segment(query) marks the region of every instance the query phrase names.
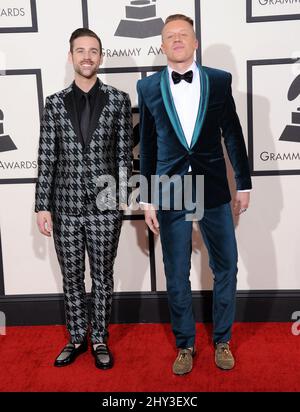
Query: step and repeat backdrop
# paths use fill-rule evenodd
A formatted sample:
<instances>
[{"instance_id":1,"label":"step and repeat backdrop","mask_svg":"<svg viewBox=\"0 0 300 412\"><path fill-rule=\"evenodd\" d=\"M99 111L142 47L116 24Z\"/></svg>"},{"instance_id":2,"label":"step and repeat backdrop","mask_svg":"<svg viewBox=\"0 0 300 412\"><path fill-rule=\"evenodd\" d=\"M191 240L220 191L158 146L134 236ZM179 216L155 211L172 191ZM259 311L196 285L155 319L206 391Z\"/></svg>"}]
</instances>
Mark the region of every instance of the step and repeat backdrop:
<instances>
[{"instance_id":1,"label":"step and repeat backdrop","mask_svg":"<svg viewBox=\"0 0 300 412\"><path fill-rule=\"evenodd\" d=\"M137 80L158 70L166 64L161 49L160 32L165 19L169 14L182 13L193 17L200 46L195 58L204 65L227 70L233 74L233 92L243 128L248 149L254 188L251 197L251 207L236 223L239 252L239 272L238 289L243 290L267 290L300 289L298 261L300 240L299 193L300 167L300 0L153 0L0 0L0 247L0 295L37 295L61 293L61 277L52 240L41 236L36 227L34 210L34 198L40 118L46 96L66 87L73 81L73 69L67 61L70 34L78 27L89 27L102 38L104 49L104 61L98 76L105 82L130 93L134 122L137 132L138 120L136 85ZM166 290L159 238L154 240L146 230L142 213L128 210L124 219L115 270L115 292L145 292ZM191 279L193 290L211 290L212 277L199 229L195 227L193 238L193 249ZM138 133L135 133L134 164L135 173L139 170ZM232 170L228 164L228 174L234 194L234 179ZM86 288L90 287L89 275Z\"/></svg>"}]
</instances>

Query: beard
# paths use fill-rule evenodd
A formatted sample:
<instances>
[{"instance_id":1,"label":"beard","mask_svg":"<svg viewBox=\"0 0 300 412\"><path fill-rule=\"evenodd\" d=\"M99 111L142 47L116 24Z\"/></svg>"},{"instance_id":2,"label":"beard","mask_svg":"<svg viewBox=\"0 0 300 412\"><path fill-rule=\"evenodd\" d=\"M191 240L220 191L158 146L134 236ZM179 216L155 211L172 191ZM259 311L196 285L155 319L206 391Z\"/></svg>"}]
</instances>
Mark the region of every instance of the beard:
<instances>
[{"instance_id":1,"label":"beard","mask_svg":"<svg viewBox=\"0 0 300 412\"><path fill-rule=\"evenodd\" d=\"M92 64L89 68L85 67L87 68L82 67L82 63L75 65L74 69L76 73L85 78L89 79L95 76L97 73L98 68L96 67L94 63L88 62L85 63Z\"/></svg>"}]
</instances>

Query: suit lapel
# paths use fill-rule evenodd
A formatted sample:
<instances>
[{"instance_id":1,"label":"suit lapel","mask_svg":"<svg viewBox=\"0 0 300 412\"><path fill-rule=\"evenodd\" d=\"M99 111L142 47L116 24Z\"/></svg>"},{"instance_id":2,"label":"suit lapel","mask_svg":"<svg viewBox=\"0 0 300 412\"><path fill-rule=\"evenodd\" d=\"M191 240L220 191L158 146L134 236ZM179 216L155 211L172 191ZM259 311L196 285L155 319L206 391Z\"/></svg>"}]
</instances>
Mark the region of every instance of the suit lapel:
<instances>
[{"instance_id":1,"label":"suit lapel","mask_svg":"<svg viewBox=\"0 0 300 412\"><path fill-rule=\"evenodd\" d=\"M81 132L80 128L76 106L74 93L71 86L65 95L64 98L65 107L77 137L78 142L80 142L83 147L87 147L92 139L93 134L97 127L99 123L99 119L104 107L108 102L108 95L103 88L103 84L100 80L99 88L99 92L96 99L95 106L92 114L88 136L86 143L84 143Z\"/></svg>"},{"instance_id":2,"label":"suit lapel","mask_svg":"<svg viewBox=\"0 0 300 412\"><path fill-rule=\"evenodd\" d=\"M78 142L80 142L84 147L84 144L80 129L76 107L74 94L72 88L70 88L70 91L65 94L64 99L65 107L77 137Z\"/></svg>"},{"instance_id":3,"label":"suit lapel","mask_svg":"<svg viewBox=\"0 0 300 412\"><path fill-rule=\"evenodd\" d=\"M171 92L169 81L168 67L166 67L163 71L161 76L160 87L163 100L168 116L175 132L179 140L184 147L189 151L189 148L182 128L175 106Z\"/></svg>"},{"instance_id":4,"label":"suit lapel","mask_svg":"<svg viewBox=\"0 0 300 412\"><path fill-rule=\"evenodd\" d=\"M195 126L191 143L191 148L195 145L200 136L207 110L209 98L209 81L208 76L204 70L200 65L197 65L199 70L200 82L200 98L198 112L195 124Z\"/></svg>"},{"instance_id":5,"label":"suit lapel","mask_svg":"<svg viewBox=\"0 0 300 412\"><path fill-rule=\"evenodd\" d=\"M98 126L99 124L99 119L104 108L107 105L108 101L108 93L106 93L103 87L103 84L100 80L99 91L95 102L95 106L92 115L90 125L86 146L88 146L92 138L94 132Z\"/></svg>"}]
</instances>

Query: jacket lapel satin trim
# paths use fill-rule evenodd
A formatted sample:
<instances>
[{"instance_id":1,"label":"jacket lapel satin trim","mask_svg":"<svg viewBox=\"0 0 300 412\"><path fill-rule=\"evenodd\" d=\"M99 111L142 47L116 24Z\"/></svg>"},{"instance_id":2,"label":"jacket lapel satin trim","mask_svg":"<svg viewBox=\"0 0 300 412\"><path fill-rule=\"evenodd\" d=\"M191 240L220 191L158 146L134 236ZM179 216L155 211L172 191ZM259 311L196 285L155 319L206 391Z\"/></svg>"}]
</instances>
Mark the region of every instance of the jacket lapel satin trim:
<instances>
[{"instance_id":1,"label":"jacket lapel satin trim","mask_svg":"<svg viewBox=\"0 0 300 412\"><path fill-rule=\"evenodd\" d=\"M209 84L209 80L208 76L202 67L198 63L197 66L199 70L200 82L200 98L198 112L195 124L195 126L191 143L191 149L195 145L200 136L207 110L209 98L210 90Z\"/></svg>"},{"instance_id":2,"label":"jacket lapel satin trim","mask_svg":"<svg viewBox=\"0 0 300 412\"><path fill-rule=\"evenodd\" d=\"M105 90L101 81L99 81L100 85L99 86L99 92L96 100L94 109L92 115L86 146L88 146L92 138L94 132L99 126L99 119L104 108L108 103L109 98L108 94Z\"/></svg>"},{"instance_id":3,"label":"jacket lapel satin trim","mask_svg":"<svg viewBox=\"0 0 300 412\"><path fill-rule=\"evenodd\" d=\"M70 88L63 98L64 100L65 107L72 125L77 137L78 142L80 142L84 147L84 144L81 133L79 124L78 119L75 101L75 98L73 94L72 88Z\"/></svg>"},{"instance_id":4,"label":"jacket lapel satin trim","mask_svg":"<svg viewBox=\"0 0 300 412\"><path fill-rule=\"evenodd\" d=\"M169 81L168 67L166 67L163 71L161 76L160 87L163 100L168 116L175 132L179 140L184 147L189 151L189 148L182 128L175 106L171 92Z\"/></svg>"}]
</instances>

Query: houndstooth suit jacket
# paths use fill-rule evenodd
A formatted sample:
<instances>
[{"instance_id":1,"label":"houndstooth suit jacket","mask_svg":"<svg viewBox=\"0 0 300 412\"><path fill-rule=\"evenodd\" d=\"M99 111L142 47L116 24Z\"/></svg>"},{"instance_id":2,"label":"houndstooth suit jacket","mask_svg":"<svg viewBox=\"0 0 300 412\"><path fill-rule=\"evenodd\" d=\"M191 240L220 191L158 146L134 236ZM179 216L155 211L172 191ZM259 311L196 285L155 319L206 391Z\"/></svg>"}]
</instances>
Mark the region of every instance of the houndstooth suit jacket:
<instances>
[{"instance_id":1,"label":"houndstooth suit jacket","mask_svg":"<svg viewBox=\"0 0 300 412\"><path fill-rule=\"evenodd\" d=\"M61 215L78 215L87 210L92 213L96 214L100 213L96 205L96 199L100 189L97 186L97 180L101 175L108 174L114 177L118 183L119 175L119 167L126 168L129 179L131 173L132 149L132 121L130 100L127 94L99 81L100 97L93 112L89 134L86 144L83 143L73 96L72 85L65 89L47 98L41 123L40 138L38 157L38 176L36 186L36 194L35 211L48 211Z\"/></svg>"}]
</instances>

